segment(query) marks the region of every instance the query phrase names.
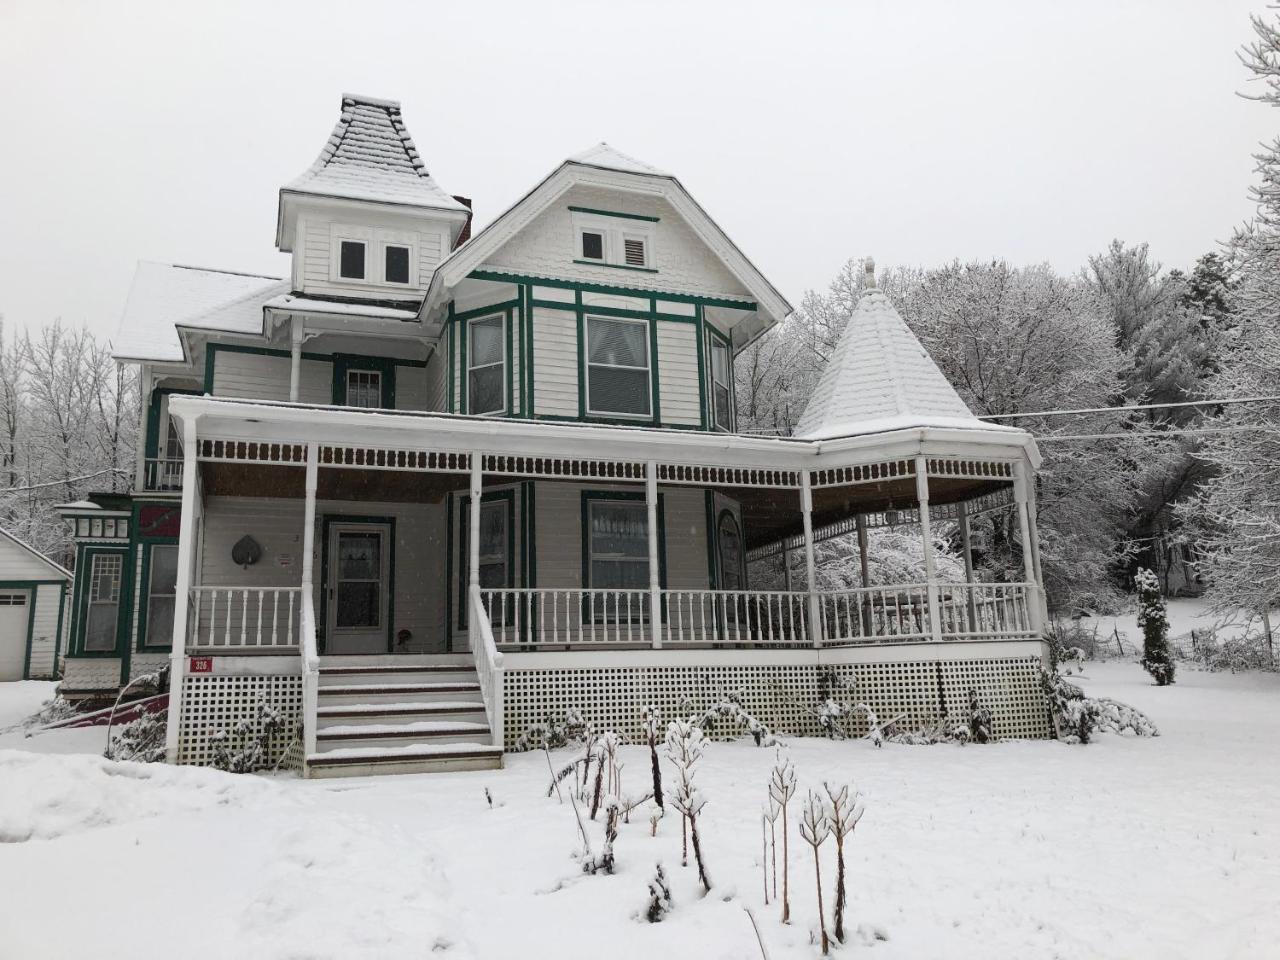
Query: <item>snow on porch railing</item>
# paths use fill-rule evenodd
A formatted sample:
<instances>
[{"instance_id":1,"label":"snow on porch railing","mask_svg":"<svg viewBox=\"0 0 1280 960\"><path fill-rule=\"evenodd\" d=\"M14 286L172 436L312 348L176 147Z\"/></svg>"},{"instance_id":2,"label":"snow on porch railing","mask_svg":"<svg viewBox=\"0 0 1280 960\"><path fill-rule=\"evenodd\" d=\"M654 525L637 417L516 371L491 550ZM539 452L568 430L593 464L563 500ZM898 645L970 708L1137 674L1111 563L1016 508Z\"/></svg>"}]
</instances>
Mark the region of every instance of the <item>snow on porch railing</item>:
<instances>
[{"instance_id":1,"label":"snow on porch railing","mask_svg":"<svg viewBox=\"0 0 1280 960\"><path fill-rule=\"evenodd\" d=\"M483 601L481 588L473 585L468 591L471 649L490 727L492 742L495 746L503 746L505 734L503 676L504 669L502 653L498 651L490 619Z\"/></svg>"},{"instance_id":2,"label":"snow on porch railing","mask_svg":"<svg viewBox=\"0 0 1280 960\"><path fill-rule=\"evenodd\" d=\"M818 591L819 611L824 646L856 643L918 641L930 639L932 635L927 585L922 584L880 586L833 591Z\"/></svg>"},{"instance_id":3,"label":"snow on porch railing","mask_svg":"<svg viewBox=\"0 0 1280 960\"><path fill-rule=\"evenodd\" d=\"M202 585L191 588L191 645L201 648L237 648L264 649L297 647L300 637L301 587L231 587Z\"/></svg>"},{"instance_id":4,"label":"snow on porch railing","mask_svg":"<svg viewBox=\"0 0 1280 960\"><path fill-rule=\"evenodd\" d=\"M806 593L786 591L755 591L667 590L663 593L664 622L662 631L663 645L713 644L806 646L810 641Z\"/></svg>"},{"instance_id":5,"label":"snow on porch railing","mask_svg":"<svg viewBox=\"0 0 1280 960\"><path fill-rule=\"evenodd\" d=\"M182 488L183 467L184 463L183 458L147 458L144 462L144 489L150 491L176 491Z\"/></svg>"},{"instance_id":6,"label":"snow on porch railing","mask_svg":"<svg viewBox=\"0 0 1280 960\"><path fill-rule=\"evenodd\" d=\"M973 584L945 584L937 587L939 594L939 613L942 639L975 639L1031 636L1035 633L1029 605L1030 584L1023 583L977 583Z\"/></svg>"}]
</instances>

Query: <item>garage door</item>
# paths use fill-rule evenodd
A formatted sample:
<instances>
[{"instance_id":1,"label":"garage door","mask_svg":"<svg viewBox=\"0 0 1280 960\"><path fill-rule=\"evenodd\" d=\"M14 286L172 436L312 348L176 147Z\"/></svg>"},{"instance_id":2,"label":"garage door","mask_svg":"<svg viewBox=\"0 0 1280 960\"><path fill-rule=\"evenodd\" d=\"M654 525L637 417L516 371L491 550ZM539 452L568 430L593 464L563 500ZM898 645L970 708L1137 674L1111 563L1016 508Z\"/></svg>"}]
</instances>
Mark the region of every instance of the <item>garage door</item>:
<instances>
[{"instance_id":1,"label":"garage door","mask_svg":"<svg viewBox=\"0 0 1280 960\"><path fill-rule=\"evenodd\" d=\"M29 608L29 591L0 591L0 681L21 680L23 675L27 639Z\"/></svg>"}]
</instances>

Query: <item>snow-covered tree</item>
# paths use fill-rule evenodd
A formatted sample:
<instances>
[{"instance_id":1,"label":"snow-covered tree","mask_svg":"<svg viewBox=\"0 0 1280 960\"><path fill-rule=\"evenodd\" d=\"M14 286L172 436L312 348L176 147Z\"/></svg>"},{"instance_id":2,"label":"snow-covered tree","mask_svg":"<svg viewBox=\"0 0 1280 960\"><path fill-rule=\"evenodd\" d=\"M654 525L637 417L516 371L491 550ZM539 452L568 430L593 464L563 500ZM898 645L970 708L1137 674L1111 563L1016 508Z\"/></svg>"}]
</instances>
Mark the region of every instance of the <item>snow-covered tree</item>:
<instances>
[{"instance_id":1,"label":"snow-covered tree","mask_svg":"<svg viewBox=\"0 0 1280 960\"><path fill-rule=\"evenodd\" d=\"M1137 622L1144 639L1142 665L1160 687L1174 682L1175 665L1168 644L1168 624L1164 597L1159 580L1153 572L1145 568L1140 569L1135 579L1138 611Z\"/></svg>"}]
</instances>

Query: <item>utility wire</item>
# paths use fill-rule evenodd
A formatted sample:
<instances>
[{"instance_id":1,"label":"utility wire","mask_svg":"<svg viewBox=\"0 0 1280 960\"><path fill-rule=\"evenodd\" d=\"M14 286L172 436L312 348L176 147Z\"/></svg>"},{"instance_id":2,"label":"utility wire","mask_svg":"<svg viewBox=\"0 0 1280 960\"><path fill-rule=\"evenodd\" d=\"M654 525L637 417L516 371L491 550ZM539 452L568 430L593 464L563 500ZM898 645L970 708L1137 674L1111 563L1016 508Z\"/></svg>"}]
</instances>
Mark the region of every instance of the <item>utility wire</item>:
<instances>
[{"instance_id":1,"label":"utility wire","mask_svg":"<svg viewBox=\"0 0 1280 960\"><path fill-rule=\"evenodd\" d=\"M1132 411L1210 406L1221 406L1246 403L1275 402L1280 401L1280 395L1216 399L1153 404L1141 404L1105 407L1039 411L1004 414L994 414L978 416L978 420L993 420L1016 419L1052 416L1077 415Z\"/></svg>"}]
</instances>

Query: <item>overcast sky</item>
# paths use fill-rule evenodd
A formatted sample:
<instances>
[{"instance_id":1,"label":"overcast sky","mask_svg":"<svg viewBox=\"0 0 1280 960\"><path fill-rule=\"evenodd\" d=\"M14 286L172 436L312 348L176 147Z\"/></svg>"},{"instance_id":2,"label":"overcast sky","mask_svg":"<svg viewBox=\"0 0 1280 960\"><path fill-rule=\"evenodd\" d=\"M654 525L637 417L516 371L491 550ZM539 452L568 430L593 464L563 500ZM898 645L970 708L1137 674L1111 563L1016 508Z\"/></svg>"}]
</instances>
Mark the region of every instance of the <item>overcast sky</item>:
<instances>
[{"instance_id":1,"label":"overcast sky","mask_svg":"<svg viewBox=\"0 0 1280 960\"><path fill-rule=\"evenodd\" d=\"M708 3L515 3L237 2L0 0L0 87L6 94L0 125L0 310L10 325L35 326L59 316L110 336L117 326L136 260L149 259L284 275L288 262L273 247L277 189L309 165L330 133L344 90L398 99L428 168L445 190L473 197L479 225L487 223L565 157L601 139L675 174L794 305L806 289L825 286L844 259L870 253L885 265L1000 257L1073 271L1113 238L1147 242L1165 265L1187 267L1252 212L1247 199L1255 144L1275 135L1279 115L1235 95L1247 86L1235 52L1249 37L1248 12L1265 10L1264 0L1063 0Z\"/></svg>"}]
</instances>

